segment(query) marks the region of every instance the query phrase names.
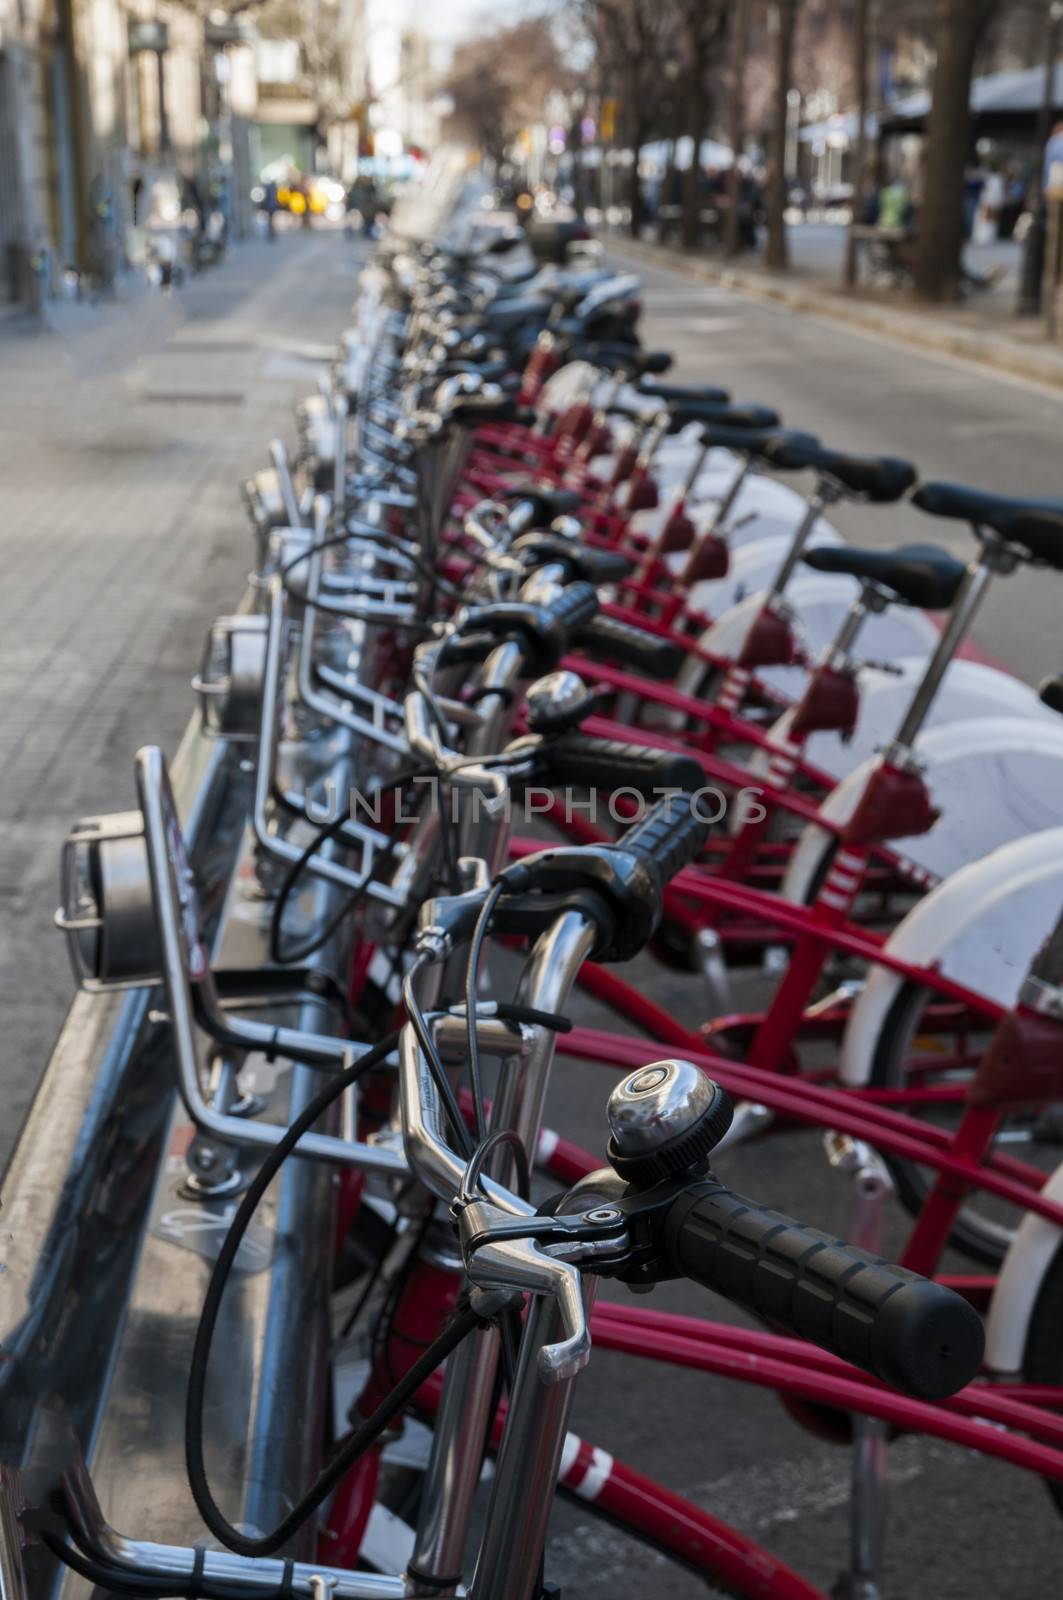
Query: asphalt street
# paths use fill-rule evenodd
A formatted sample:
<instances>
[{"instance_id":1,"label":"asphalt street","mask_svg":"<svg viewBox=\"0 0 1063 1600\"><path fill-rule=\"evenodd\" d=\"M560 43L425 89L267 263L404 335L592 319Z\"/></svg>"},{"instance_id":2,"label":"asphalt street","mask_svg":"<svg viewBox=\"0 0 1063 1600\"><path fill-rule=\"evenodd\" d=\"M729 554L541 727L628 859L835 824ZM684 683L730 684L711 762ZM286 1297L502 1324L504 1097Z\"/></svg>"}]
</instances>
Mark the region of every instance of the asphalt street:
<instances>
[{"instance_id":1,"label":"asphalt street","mask_svg":"<svg viewBox=\"0 0 1063 1600\"><path fill-rule=\"evenodd\" d=\"M645 286L645 338L651 345L674 351L676 379L699 379L727 387L735 398L774 405L787 425L809 431L834 448L899 456L915 463L924 481L945 480L1023 496L1057 496L1063 492L1063 393L948 357L921 353L824 318L796 315L693 280L682 273L638 264ZM1025 568L993 585L974 631L981 648L1030 681L1063 669L1063 631L1059 623L1063 576ZM931 518L904 504L898 507L838 506L830 517L849 541L882 548L917 540L937 543L967 559L974 543L965 524Z\"/></svg>"},{"instance_id":2,"label":"asphalt street","mask_svg":"<svg viewBox=\"0 0 1063 1600\"><path fill-rule=\"evenodd\" d=\"M250 246L169 301L147 299L81 316L63 336L0 330L0 463L5 581L0 599L0 665L6 690L0 778L0 992L4 1029L2 1156L6 1153L67 1006L72 984L52 926L60 840L79 815L130 806L133 751L148 740L172 750L192 705L188 686L209 620L238 602L248 564L248 531L236 496L239 479L262 463L270 434L290 430L290 405L309 391L342 325L355 288L353 247L340 234L299 234ZM1063 395L740 298L664 269L645 269L646 341L677 351L676 376L725 384L739 398L765 402L835 447L911 456L923 474L1036 496L1063 492L1060 447ZM586 1437L733 1524L827 1589L845 1563L848 1454L795 1423L771 1392L599 1352L581 1381L573 1425ZM1039 1482L947 1446L907 1437L893 1443L885 1595L891 1600L1041 1600L1057 1573L1063 1530ZM568 1600L683 1600L707 1593L704 1584L567 1503L556 1514L548 1569ZM747 1194L844 1232L850 1199L811 1135L787 1135L725 1156L720 1175ZM976 630L980 646L1030 680L1063 666L1059 620L1063 576L1021 571L991 593ZM602 1149L609 1074L592 1066L564 1065L555 1077L547 1119L589 1148ZM930 538L966 555L971 537L960 524L935 524L911 509L839 507L835 520L850 540L881 546ZM701 1014L702 996L646 961L639 972L648 993L693 1022ZM661 1306L729 1318L729 1309L688 1285L657 1290ZM889 1239L904 1236L895 1214Z\"/></svg>"}]
</instances>

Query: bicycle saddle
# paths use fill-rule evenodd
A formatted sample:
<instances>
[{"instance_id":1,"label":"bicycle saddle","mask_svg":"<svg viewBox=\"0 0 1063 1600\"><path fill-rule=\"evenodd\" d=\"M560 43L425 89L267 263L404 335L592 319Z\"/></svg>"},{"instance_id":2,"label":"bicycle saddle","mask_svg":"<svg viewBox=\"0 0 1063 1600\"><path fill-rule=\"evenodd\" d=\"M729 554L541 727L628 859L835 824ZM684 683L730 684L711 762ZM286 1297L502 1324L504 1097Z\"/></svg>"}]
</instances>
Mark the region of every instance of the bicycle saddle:
<instances>
[{"instance_id":1,"label":"bicycle saddle","mask_svg":"<svg viewBox=\"0 0 1063 1600\"><path fill-rule=\"evenodd\" d=\"M769 464L785 470L811 469L831 479L851 492L877 503L891 503L901 499L917 481L917 471L911 463L896 458L851 454L832 450L817 443L809 445L783 441L763 453Z\"/></svg>"},{"instance_id":2,"label":"bicycle saddle","mask_svg":"<svg viewBox=\"0 0 1063 1600\"><path fill-rule=\"evenodd\" d=\"M670 432L677 432L689 422L703 422L710 428L716 425L737 430L779 429L780 417L772 408L751 404L729 405L690 399L670 403L668 407L671 417Z\"/></svg>"},{"instance_id":3,"label":"bicycle saddle","mask_svg":"<svg viewBox=\"0 0 1063 1600\"><path fill-rule=\"evenodd\" d=\"M573 342L570 354L572 359L581 359L615 372L624 372L634 377L667 371L672 359L666 352L642 350L637 344L615 340L594 340Z\"/></svg>"},{"instance_id":4,"label":"bicycle saddle","mask_svg":"<svg viewBox=\"0 0 1063 1600\"><path fill-rule=\"evenodd\" d=\"M952 605L966 571L964 564L939 548L931 545L913 544L890 551L876 551L844 546L821 546L805 552L803 560L816 571L843 574L873 582L889 590L903 604L922 607L930 611L946 610Z\"/></svg>"},{"instance_id":5,"label":"bicycle saddle","mask_svg":"<svg viewBox=\"0 0 1063 1600\"><path fill-rule=\"evenodd\" d=\"M1038 690L1039 698L1046 707L1059 713L1063 713L1063 673L1058 673L1044 679L1039 686Z\"/></svg>"},{"instance_id":6,"label":"bicycle saddle","mask_svg":"<svg viewBox=\"0 0 1063 1600\"><path fill-rule=\"evenodd\" d=\"M746 455L765 457L769 448L783 440L806 443L814 446L817 442L813 436L795 431L782 429L776 425L744 428L739 426L715 424L704 429L701 435L701 442L711 447L725 448Z\"/></svg>"},{"instance_id":7,"label":"bicycle saddle","mask_svg":"<svg viewBox=\"0 0 1063 1600\"><path fill-rule=\"evenodd\" d=\"M943 483L929 483L921 486L911 500L914 505L931 515L967 521L976 527L991 529L1007 543L1019 547L1029 558L1043 562L1057 569L1063 569L1063 500L1040 500L1009 498L966 486Z\"/></svg>"},{"instance_id":8,"label":"bicycle saddle","mask_svg":"<svg viewBox=\"0 0 1063 1600\"><path fill-rule=\"evenodd\" d=\"M650 398L667 403L685 404L689 402L717 406L727 406L731 400L728 390L708 385L691 385L687 386L648 381L644 378L638 383L638 392Z\"/></svg>"},{"instance_id":9,"label":"bicycle saddle","mask_svg":"<svg viewBox=\"0 0 1063 1600\"><path fill-rule=\"evenodd\" d=\"M519 297L496 304L489 304L481 315L483 325L493 331L501 334L517 329L523 324L533 319L545 320L552 309L553 302L549 299Z\"/></svg>"},{"instance_id":10,"label":"bicycle saddle","mask_svg":"<svg viewBox=\"0 0 1063 1600\"><path fill-rule=\"evenodd\" d=\"M508 501L528 501L535 506L535 521L545 525L564 515L571 515L578 512L582 504L582 495L577 491L531 484L507 485L503 498Z\"/></svg>"}]
</instances>

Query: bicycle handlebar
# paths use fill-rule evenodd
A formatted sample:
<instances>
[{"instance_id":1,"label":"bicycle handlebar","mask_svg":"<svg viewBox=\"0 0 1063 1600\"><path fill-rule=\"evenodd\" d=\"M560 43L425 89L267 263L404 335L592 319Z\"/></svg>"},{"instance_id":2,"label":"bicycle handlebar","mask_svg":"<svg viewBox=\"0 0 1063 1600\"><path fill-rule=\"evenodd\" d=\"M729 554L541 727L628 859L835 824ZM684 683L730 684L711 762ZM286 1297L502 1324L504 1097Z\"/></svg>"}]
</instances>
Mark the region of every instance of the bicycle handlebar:
<instances>
[{"instance_id":1,"label":"bicycle handlebar","mask_svg":"<svg viewBox=\"0 0 1063 1600\"><path fill-rule=\"evenodd\" d=\"M863 1369L896 1388L925 1400L940 1400L964 1387L978 1372L984 1349L983 1323L970 1304L953 1291L736 1194L710 1177L684 1191L671 1207L664 1229L664 1251L674 1269L748 1310Z\"/></svg>"},{"instance_id":2,"label":"bicycle handlebar","mask_svg":"<svg viewBox=\"0 0 1063 1600\"><path fill-rule=\"evenodd\" d=\"M591 788L636 790L643 798L652 799L664 789L695 792L703 785L703 774L699 763L692 756L614 740L599 739L579 732L570 732L563 735L543 750L543 760L552 778L560 783L573 782Z\"/></svg>"},{"instance_id":3,"label":"bicycle handlebar","mask_svg":"<svg viewBox=\"0 0 1063 1600\"><path fill-rule=\"evenodd\" d=\"M695 861L706 840L708 825L692 805L684 805L680 799L663 798L617 840L618 848L643 860L656 875L661 895L671 881L682 869ZM700 788L701 771L699 766L698 772Z\"/></svg>"},{"instance_id":4,"label":"bicycle handlebar","mask_svg":"<svg viewBox=\"0 0 1063 1600\"><path fill-rule=\"evenodd\" d=\"M591 623L580 631L576 644L590 654L607 657L659 681L669 681L676 676L685 658L683 647L675 641L652 634L628 623L610 617L596 616Z\"/></svg>"}]
</instances>

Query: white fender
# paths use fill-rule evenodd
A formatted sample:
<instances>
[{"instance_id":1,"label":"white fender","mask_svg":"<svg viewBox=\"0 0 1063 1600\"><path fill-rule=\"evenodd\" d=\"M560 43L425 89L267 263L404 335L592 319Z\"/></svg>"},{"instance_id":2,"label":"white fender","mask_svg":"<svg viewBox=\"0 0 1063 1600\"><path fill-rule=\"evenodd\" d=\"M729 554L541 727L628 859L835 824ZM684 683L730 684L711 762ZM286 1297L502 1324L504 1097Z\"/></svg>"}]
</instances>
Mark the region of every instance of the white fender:
<instances>
[{"instance_id":1,"label":"white fender","mask_svg":"<svg viewBox=\"0 0 1063 1600\"><path fill-rule=\"evenodd\" d=\"M745 542L769 535L793 536L805 515L806 503L798 493L786 485L769 478L753 475L745 480L728 517L729 529L728 540L733 550ZM738 468L737 459L722 451L713 451L699 478L687 510L699 531L713 523L719 504L730 490ZM652 539L657 538L671 509L674 495L661 492L661 505L652 510L633 513L631 520L632 531ZM675 481L682 483L687 475L685 471Z\"/></svg>"},{"instance_id":2,"label":"white fender","mask_svg":"<svg viewBox=\"0 0 1063 1600\"><path fill-rule=\"evenodd\" d=\"M890 847L928 882L942 880L1011 841L1063 823L1063 724L1009 717L969 719L932 730L916 740L916 752L941 820L926 834L892 842ZM804 829L790 859L782 889L783 897L802 904L833 835L812 823ZM829 821L842 824L852 816L878 758L873 756L841 781L825 800L820 812Z\"/></svg>"},{"instance_id":3,"label":"white fender","mask_svg":"<svg viewBox=\"0 0 1063 1600\"><path fill-rule=\"evenodd\" d=\"M859 671L859 710L856 728L848 742L836 732L816 732L805 740L804 755L810 765L840 780L870 757L896 734L926 665L925 657L910 657L896 662L896 674L867 666ZM955 661L950 665L930 711L925 730L981 715L1029 717L1063 729L1063 717L1043 705L1035 690L1017 678L990 665L968 661ZM793 710L785 712L768 734L774 746L783 747L788 743ZM763 775L771 762L770 751L757 750L749 768Z\"/></svg>"},{"instance_id":4,"label":"white fender","mask_svg":"<svg viewBox=\"0 0 1063 1600\"><path fill-rule=\"evenodd\" d=\"M794 615L796 633L810 659L817 659L836 636L844 616L859 592L859 584L848 576L816 573L809 570L792 579L784 596ZM870 653L890 659L930 653L940 636L927 614L912 608L892 608L867 620L861 639ZM763 591L753 594L719 617L698 641L706 649L733 660L740 651L749 630L762 607L767 594ZM807 671L803 668L768 668L757 675L783 699L794 700L801 696ZM685 678L699 682L705 669L694 659L676 681L683 688Z\"/></svg>"},{"instance_id":5,"label":"white fender","mask_svg":"<svg viewBox=\"0 0 1063 1600\"><path fill-rule=\"evenodd\" d=\"M986 1326L986 1366L990 1371L1003 1375L1019 1375L1023 1369L1029 1324L1043 1278L1060 1244L1061 1230L1045 1218L1029 1213L1022 1220L1006 1253L992 1298ZM1042 1192L1045 1199L1063 1204L1063 1169L1063 1165L1054 1172Z\"/></svg>"},{"instance_id":6,"label":"white fender","mask_svg":"<svg viewBox=\"0 0 1063 1600\"><path fill-rule=\"evenodd\" d=\"M937 969L944 976L1005 1007L1013 1005L1035 952L1057 923L1063 899L1063 827L1054 827L1005 845L960 870L921 900L891 934L886 947L890 954L910 964ZM842 1082L853 1087L869 1082L878 1040L888 1012L905 981L900 974L875 966L852 1010L841 1042L839 1069Z\"/></svg>"},{"instance_id":7,"label":"white fender","mask_svg":"<svg viewBox=\"0 0 1063 1600\"><path fill-rule=\"evenodd\" d=\"M759 592L769 587L791 548L793 531L766 537L759 537L732 549L728 572L723 578L697 583L689 591L688 603L691 609L704 612L708 617L719 617L751 594ZM822 522L810 542L810 547L843 544L842 537L829 524ZM686 553L679 553L674 557L667 558L668 565L680 571L688 558Z\"/></svg>"},{"instance_id":8,"label":"white fender","mask_svg":"<svg viewBox=\"0 0 1063 1600\"><path fill-rule=\"evenodd\" d=\"M590 363L582 361L574 361L565 364L547 379L540 390L536 403L536 410L543 414L560 415L571 406L591 401L600 384L600 371Z\"/></svg>"}]
</instances>

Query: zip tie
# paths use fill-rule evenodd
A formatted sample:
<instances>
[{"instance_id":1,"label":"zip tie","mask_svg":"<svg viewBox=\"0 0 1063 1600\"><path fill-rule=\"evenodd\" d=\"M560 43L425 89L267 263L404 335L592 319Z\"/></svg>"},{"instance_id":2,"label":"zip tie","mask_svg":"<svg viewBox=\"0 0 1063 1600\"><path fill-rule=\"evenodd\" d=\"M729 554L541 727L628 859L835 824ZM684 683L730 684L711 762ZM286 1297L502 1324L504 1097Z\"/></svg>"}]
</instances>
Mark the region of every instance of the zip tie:
<instances>
[{"instance_id":1,"label":"zip tie","mask_svg":"<svg viewBox=\"0 0 1063 1600\"><path fill-rule=\"evenodd\" d=\"M506 1002L497 1002L496 1015L503 1020L526 1023L542 1026L557 1033L568 1033L575 1027L572 1019L557 1013L548 1012L516 1003Z\"/></svg>"}]
</instances>

